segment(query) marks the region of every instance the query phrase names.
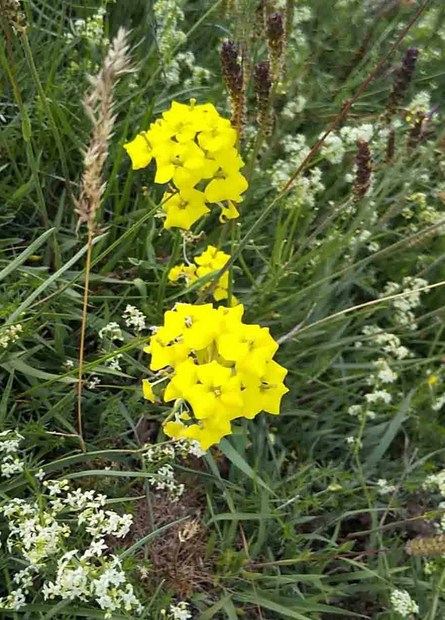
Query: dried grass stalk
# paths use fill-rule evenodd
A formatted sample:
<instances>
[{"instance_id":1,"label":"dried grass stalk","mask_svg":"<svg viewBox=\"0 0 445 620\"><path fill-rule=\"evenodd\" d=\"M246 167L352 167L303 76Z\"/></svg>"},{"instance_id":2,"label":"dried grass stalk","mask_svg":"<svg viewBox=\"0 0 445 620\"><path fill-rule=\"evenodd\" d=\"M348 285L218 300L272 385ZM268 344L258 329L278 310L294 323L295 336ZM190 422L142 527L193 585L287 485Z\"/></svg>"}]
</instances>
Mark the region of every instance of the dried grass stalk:
<instances>
[{"instance_id":1,"label":"dried grass stalk","mask_svg":"<svg viewBox=\"0 0 445 620\"><path fill-rule=\"evenodd\" d=\"M92 131L89 144L84 153L84 171L82 177L81 193L75 207L78 218L78 228L85 223L92 229L98 211L106 184L102 177L103 168L108 155L108 146L111 139L116 118L113 98L115 85L121 76L132 71L129 52L128 33L124 28L120 28L110 47L102 67L96 76L89 76L91 87L84 98L84 109L92 124Z\"/></svg>"}]
</instances>

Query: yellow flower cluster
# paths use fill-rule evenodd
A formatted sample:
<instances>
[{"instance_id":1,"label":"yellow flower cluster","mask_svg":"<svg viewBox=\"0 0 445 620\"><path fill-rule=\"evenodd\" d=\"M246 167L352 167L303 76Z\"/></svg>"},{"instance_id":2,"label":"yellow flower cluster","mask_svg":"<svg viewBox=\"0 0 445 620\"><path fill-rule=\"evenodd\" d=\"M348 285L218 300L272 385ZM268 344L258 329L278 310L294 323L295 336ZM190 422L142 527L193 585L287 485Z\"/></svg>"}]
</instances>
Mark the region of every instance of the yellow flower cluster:
<instances>
[{"instance_id":1,"label":"yellow flower cluster","mask_svg":"<svg viewBox=\"0 0 445 620\"><path fill-rule=\"evenodd\" d=\"M240 170L244 164L236 148L237 132L231 125L230 121L221 117L214 106L209 103L199 105L192 99L189 105L173 102L170 109L164 112L161 118L152 123L147 131L141 132L130 142L123 145L131 159L133 169L139 169L148 166L153 158L156 162L155 182L161 184L170 184L163 198L162 207L166 215L164 228L177 227L187 230L202 216L210 211L208 204L218 203L221 209L220 221L237 218L239 214L234 204L242 201L241 195L249 185Z\"/></svg>"},{"instance_id":2,"label":"yellow flower cluster","mask_svg":"<svg viewBox=\"0 0 445 620\"><path fill-rule=\"evenodd\" d=\"M288 390L283 382L288 371L272 359L279 346L266 328L242 323L243 305L230 308L214 308L212 304L199 305L177 304L174 309L166 312L163 325L151 336L149 345L145 350L151 354L150 368L155 371L173 368L163 396L165 402L176 401L176 419L167 422L164 426L165 433L172 438L184 438L198 441L204 450L219 442L222 437L231 433L231 421L240 417L252 419L263 410L272 414L279 414L281 398ZM147 398L152 401L154 397L150 384L143 389ZM187 410L179 411L182 404L188 404Z\"/></svg>"},{"instance_id":3,"label":"yellow flower cluster","mask_svg":"<svg viewBox=\"0 0 445 620\"><path fill-rule=\"evenodd\" d=\"M230 255L218 250L215 246L209 245L201 255L194 258L196 265L183 263L174 267L169 271L168 278L171 282L176 282L181 278L185 279L186 287L188 287L199 279L218 271L225 266L230 259ZM213 291L213 296L216 302L228 298L229 274L227 270L218 280ZM234 299L232 295L232 303Z\"/></svg>"}]
</instances>

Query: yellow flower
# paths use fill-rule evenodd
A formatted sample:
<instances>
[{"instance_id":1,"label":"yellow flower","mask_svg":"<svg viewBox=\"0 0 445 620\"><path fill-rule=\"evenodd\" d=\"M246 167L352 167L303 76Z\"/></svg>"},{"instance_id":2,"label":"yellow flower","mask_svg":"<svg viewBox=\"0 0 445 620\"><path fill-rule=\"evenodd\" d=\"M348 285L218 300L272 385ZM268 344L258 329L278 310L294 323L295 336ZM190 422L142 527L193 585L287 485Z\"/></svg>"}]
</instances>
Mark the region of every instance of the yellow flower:
<instances>
[{"instance_id":1,"label":"yellow flower","mask_svg":"<svg viewBox=\"0 0 445 620\"><path fill-rule=\"evenodd\" d=\"M193 187L201 179L205 166L205 157L203 151L193 141L177 143L171 140L162 144L162 147L155 151L157 170L155 178L156 183L163 184L173 180L173 183L180 189L186 187Z\"/></svg>"},{"instance_id":2,"label":"yellow flower","mask_svg":"<svg viewBox=\"0 0 445 620\"><path fill-rule=\"evenodd\" d=\"M187 284L191 283L197 279L196 272L196 266L192 265L180 264L170 269L168 276L169 281L173 282L177 282L180 278L184 278L186 280Z\"/></svg>"},{"instance_id":3,"label":"yellow flower","mask_svg":"<svg viewBox=\"0 0 445 620\"><path fill-rule=\"evenodd\" d=\"M208 201L213 203L228 200L236 202L242 202L241 194L247 189L248 184L245 178L239 171L243 163L235 148L219 151L214 157L218 167L213 179L209 183L205 189L204 192Z\"/></svg>"},{"instance_id":4,"label":"yellow flower","mask_svg":"<svg viewBox=\"0 0 445 620\"><path fill-rule=\"evenodd\" d=\"M150 402L155 403L157 399L153 392L152 385L149 380L145 379L144 379L142 383L143 389L143 394L144 398Z\"/></svg>"},{"instance_id":5,"label":"yellow flower","mask_svg":"<svg viewBox=\"0 0 445 620\"><path fill-rule=\"evenodd\" d=\"M437 375L433 374L429 374L431 375L428 375L427 380L428 384L431 386L435 385L437 383L438 379Z\"/></svg>"},{"instance_id":6,"label":"yellow flower","mask_svg":"<svg viewBox=\"0 0 445 620\"><path fill-rule=\"evenodd\" d=\"M127 152L132 162L132 168L135 170L147 167L150 163L153 157L153 153L151 145L147 137L147 132L142 132L136 136L133 140L125 144L124 143L124 148Z\"/></svg>"},{"instance_id":7,"label":"yellow flower","mask_svg":"<svg viewBox=\"0 0 445 620\"><path fill-rule=\"evenodd\" d=\"M203 193L197 190L185 188L175 194L166 193L163 200L162 207L166 214L166 218L164 224L164 228L178 227L187 230L203 215L211 210L205 205L205 198Z\"/></svg>"},{"instance_id":8,"label":"yellow flower","mask_svg":"<svg viewBox=\"0 0 445 620\"><path fill-rule=\"evenodd\" d=\"M197 105L195 100L191 100L189 105L173 102L170 109L164 112L161 118L152 123L147 132L142 132L132 141L124 145L131 159L134 170L148 165L153 158L156 162L155 182L161 184L170 183L182 194L196 190L198 183L202 183L203 198L191 201L193 209L185 213L179 213L178 205L185 206L176 199L172 204L172 214L163 221L166 228L174 226L188 230L193 223L209 211L205 203L218 203L222 211L220 218L221 222L238 217L239 214L234 203L240 202L248 184L240 171L244 164L236 149L237 135L229 120L222 118L211 103Z\"/></svg>"},{"instance_id":9,"label":"yellow flower","mask_svg":"<svg viewBox=\"0 0 445 620\"><path fill-rule=\"evenodd\" d=\"M194 414L197 419L203 419L212 416L229 420L238 417L241 413L243 402L241 391L240 379L233 373L231 368L224 367L214 360L207 364L202 364L197 366L196 372L197 384L188 387L184 394L186 399L192 407Z\"/></svg>"},{"instance_id":10,"label":"yellow flower","mask_svg":"<svg viewBox=\"0 0 445 620\"><path fill-rule=\"evenodd\" d=\"M235 219L239 217L239 213L235 206L235 205L232 201L228 201L226 205L220 202L221 213L219 217L220 222L223 223L228 220Z\"/></svg>"},{"instance_id":11,"label":"yellow flower","mask_svg":"<svg viewBox=\"0 0 445 620\"><path fill-rule=\"evenodd\" d=\"M150 367L154 370L166 369L168 381L163 397L164 402L178 401L174 410L183 410L176 414L176 419L165 424L164 431L169 437L195 439L206 449L231 432L231 422L238 417L254 418L261 410L275 415L279 413L282 397L288 390L283 383L287 370L274 361L273 357L278 347L266 327L242 324L243 305L230 308L215 308L210 304L196 306L189 304L176 304L174 309L165 313L163 326L151 337L148 349L152 356ZM201 257L204 266L218 255L218 250L211 245Z\"/></svg>"},{"instance_id":12,"label":"yellow flower","mask_svg":"<svg viewBox=\"0 0 445 620\"><path fill-rule=\"evenodd\" d=\"M276 415L280 414L280 407L282 396L289 391L283 382L288 370L271 359L266 365L263 376L259 378L253 375L244 375L245 387L243 391L244 406L243 415L248 418L252 418L263 410L269 413Z\"/></svg>"},{"instance_id":13,"label":"yellow flower","mask_svg":"<svg viewBox=\"0 0 445 620\"><path fill-rule=\"evenodd\" d=\"M188 358L178 365L175 370L174 374L167 387L164 394L164 401L167 402L181 398L185 398L187 391L195 385L197 381L197 366L192 359Z\"/></svg>"},{"instance_id":14,"label":"yellow flower","mask_svg":"<svg viewBox=\"0 0 445 620\"><path fill-rule=\"evenodd\" d=\"M186 279L186 286L189 286L199 279L213 274L223 268L230 259L230 255L218 250L215 246L209 245L201 255L194 258L196 265L191 265L181 264L174 267L169 271L168 278L170 281L175 282L180 278ZM212 286L213 296L216 302L228 298L229 276L227 270L218 280L216 286L213 286L213 282L209 285L203 284L204 291L208 286Z\"/></svg>"},{"instance_id":15,"label":"yellow flower","mask_svg":"<svg viewBox=\"0 0 445 620\"><path fill-rule=\"evenodd\" d=\"M241 324L234 326L230 332L221 334L217 340L217 345L218 351L223 358L227 360L235 363L238 370L244 372L253 373L260 376L264 373L267 361L270 360L278 349L278 345L275 340L271 337L268 328L263 328L257 325L246 325Z\"/></svg>"}]
</instances>

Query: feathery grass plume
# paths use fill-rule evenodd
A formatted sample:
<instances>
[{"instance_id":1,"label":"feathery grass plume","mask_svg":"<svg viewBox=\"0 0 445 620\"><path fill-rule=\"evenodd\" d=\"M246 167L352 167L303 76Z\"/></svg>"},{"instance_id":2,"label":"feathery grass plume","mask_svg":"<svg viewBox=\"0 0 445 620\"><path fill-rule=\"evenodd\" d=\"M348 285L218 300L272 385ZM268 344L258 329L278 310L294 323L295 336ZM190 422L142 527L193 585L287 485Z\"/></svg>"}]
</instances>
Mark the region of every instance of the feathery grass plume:
<instances>
[{"instance_id":1,"label":"feathery grass plume","mask_svg":"<svg viewBox=\"0 0 445 620\"><path fill-rule=\"evenodd\" d=\"M274 12L267 17L267 40L271 59L272 79L274 82L278 82L280 78L282 69L282 62L285 49L286 37L283 14L280 12Z\"/></svg>"},{"instance_id":2,"label":"feathery grass plume","mask_svg":"<svg viewBox=\"0 0 445 620\"><path fill-rule=\"evenodd\" d=\"M266 135L270 135L272 128L270 109L271 107L271 90L272 84L270 72L270 64L269 60L265 60L255 65L254 70L254 86L257 103L257 121L261 129Z\"/></svg>"},{"instance_id":3,"label":"feathery grass plume","mask_svg":"<svg viewBox=\"0 0 445 620\"><path fill-rule=\"evenodd\" d=\"M27 29L27 24L25 16L21 9L20 0L0 0L0 17L4 19L15 32L23 32Z\"/></svg>"},{"instance_id":4,"label":"feathery grass plume","mask_svg":"<svg viewBox=\"0 0 445 620\"><path fill-rule=\"evenodd\" d=\"M401 64L396 71L394 84L388 100L385 116L386 121L389 122L394 115L408 88L414 73L419 54L418 48L410 47L407 51Z\"/></svg>"},{"instance_id":5,"label":"feathery grass plume","mask_svg":"<svg viewBox=\"0 0 445 620\"><path fill-rule=\"evenodd\" d=\"M89 144L84 154L84 168L81 192L75 208L78 218L78 227L85 222L89 228L93 226L96 214L100 206L101 200L106 184L102 178L102 170L108 155L108 145L111 138L116 117L114 110L113 96L115 84L122 75L131 72L129 52L128 35L126 29L120 28L110 47L102 67L96 76L88 76L92 87L87 93L84 100L84 109L92 124L92 132Z\"/></svg>"},{"instance_id":6,"label":"feathery grass plume","mask_svg":"<svg viewBox=\"0 0 445 620\"><path fill-rule=\"evenodd\" d=\"M103 168L108 155L108 146L113 133L113 129L116 118L113 98L115 85L121 76L132 71L129 52L128 33L124 28L120 28L116 36L112 41L102 67L96 76L90 76L91 87L84 98L84 109L92 124L92 131L89 144L84 154L84 168L80 195L74 208L78 216L77 229L83 224L87 225L88 234L82 316L79 353L77 396L77 419L79 439L82 449L85 450L82 427L81 401L84 357L84 351L92 251L94 235L96 231L96 216L100 207L102 198L106 183L102 176Z\"/></svg>"},{"instance_id":7,"label":"feathery grass plume","mask_svg":"<svg viewBox=\"0 0 445 620\"><path fill-rule=\"evenodd\" d=\"M388 164L394 161L396 141L395 128L391 127L387 138L385 160Z\"/></svg>"},{"instance_id":8,"label":"feathery grass plume","mask_svg":"<svg viewBox=\"0 0 445 620\"><path fill-rule=\"evenodd\" d=\"M358 144L358 151L356 157L356 168L357 166L355 182L353 189L353 193L356 199L359 200L364 197L367 193L371 184L372 163L371 154L368 144L365 140L360 140Z\"/></svg>"},{"instance_id":9,"label":"feathery grass plume","mask_svg":"<svg viewBox=\"0 0 445 620\"><path fill-rule=\"evenodd\" d=\"M407 542L405 546L405 550L410 556L431 557L445 554L445 536L444 534L431 537L418 537Z\"/></svg>"},{"instance_id":10,"label":"feathery grass plume","mask_svg":"<svg viewBox=\"0 0 445 620\"><path fill-rule=\"evenodd\" d=\"M232 40L225 40L221 49L221 61L224 79L229 92L232 112L232 117L231 121L233 126L237 128L239 136L241 136L243 127L245 104L245 90L243 66L239 59L240 51L238 46Z\"/></svg>"}]
</instances>

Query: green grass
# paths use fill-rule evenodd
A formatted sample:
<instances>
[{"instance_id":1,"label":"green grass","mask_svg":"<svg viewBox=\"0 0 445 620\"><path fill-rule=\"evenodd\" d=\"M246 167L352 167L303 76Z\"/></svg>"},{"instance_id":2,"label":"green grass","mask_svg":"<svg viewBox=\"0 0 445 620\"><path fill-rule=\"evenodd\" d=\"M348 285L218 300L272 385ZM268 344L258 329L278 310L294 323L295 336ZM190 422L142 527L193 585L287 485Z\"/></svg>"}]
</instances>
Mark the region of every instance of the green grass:
<instances>
[{"instance_id":1,"label":"green grass","mask_svg":"<svg viewBox=\"0 0 445 620\"><path fill-rule=\"evenodd\" d=\"M22 324L20 338L0 350L0 430L17 429L24 437L20 453L26 471L0 480L0 498L5 507L14 498L40 497L33 475L41 466L51 478L67 477L76 486L105 493L116 509L133 513L137 523L128 540L113 542L113 552L125 554L125 569L143 605L142 618L161 618L161 610L177 600L189 600L194 618L260 619L401 618L390 606L391 591L405 588L421 608L417 617L428 620L445 618L445 566L442 558L410 557L403 548L409 539L434 535L442 513L440 493L423 488L426 476L444 469L444 410L433 405L444 393L444 290L441 284L424 293L407 325L399 320L392 298L369 304L384 295L385 284L416 276L431 285L445 281L445 208L444 128L441 95L445 87L445 9L439 0L432 0L375 79L354 104L344 127L383 126L382 116L394 81L394 71L410 45L421 50L416 72L399 108L396 157L390 165L385 160L385 143L369 142L373 157L373 188L363 200L355 201L345 175L353 173L356 144L350 143L340 164L332 164L318 151L297 181L319 167L324 187L311 204L294 189L280 195L272 169L276 162L291 173L300 165L300 154L286 152L286 141L301 133L310 147L385 55L421 4L389 2L386 11L363 7L374 3L309 0L295 4L295 12L307 7L312 13L290 33L285 75L274 99L275 128L254 162L255 98L249 83L247 130L240 149L251 177L239 220L221 225L213 214L192 229L203 234L186 246L190 257L211 243L236 257L231 271L233 292L245 308L246 321L267 326L281 345L276 359L289 370L281 416L262 415L235 423L233 433L202 458L175 461L176 476L185 486L184 496L174 505L151 485L157 472L141 458L143 444L165 441L161 423L170 409L143 401L140 381L150 376L144 345L149 337L125 326L121 315L129 303L144 313L150 326L162 324L163 314L178 301L195 302L197 292L168 284L168 269L182 260L182 237L176 229L165 231L157 214L163 189L153 183L153 167L133 172L122 145L170 106L171 100L213 102L223 116L231 115L219 61L219 48L224 37L244 42L254 63L267 57L265 39L252 37L254 0L183 2L185 42L171 52L193 51L197 64L212 72L207 84L188 86L186 71L179 84L167 85L168 66L159 54L160 27L155 22L153 3L140 0L84 3L67 0L24 0L27 34L14 33L5 17L0 17L4 34L1 45L0 146L0 337L10 325ZM84 149L92 129L82 107L88 73L98 72L110 40L121 25L129 27L135 73L121 79L115 94L117 119L104 174L107 183L98 219L100 227L93 250L86 336L84 376L101 380L95 389L84 388L82 406L86 454L80 451L76 419L76 390L86 246L85 227L76 230L75 200L80 191ZM97 605L79 601L43 600L37 579L22 610L0 612L5 619L105 618ZM388 358L398 381L378 387L391 393L391 402L373 404L374 418L348 415L349 406L364 405L377 359ZM431 95L432 117L425 140L414 149L406 148L410 128L403 111L416 94L426 89ZM76 18L91 18L101 5L106 9L103 38L67 37ZM0 595L7 596L13 576L25 563L3 545L0 554ZM396 335L411 354L402 358L388 356L373 335L362 335L371 326ZM102 345L97 332L112 320L122 325L124 340ZM176 547L182 520L199 522L199 534ZM281 111L301 95L306 106L290 120ZM380 494L377 482L382 477L395 487L390 494ZM111 371L106 362L120 352L122 371ZM1 517L2 543L8 535L8 519ZM413 195L423 192L429 211ZM435 384L427 383L428 372L438 376ZM112 618L132 618L131 613L115 613ZM180 570L191 576L187 588ZM149 577L140 578L143 563ZM79 533L78 548L87 543ZM360 439L354 447L346 438Z\"/></svg>"}]
</instances>

